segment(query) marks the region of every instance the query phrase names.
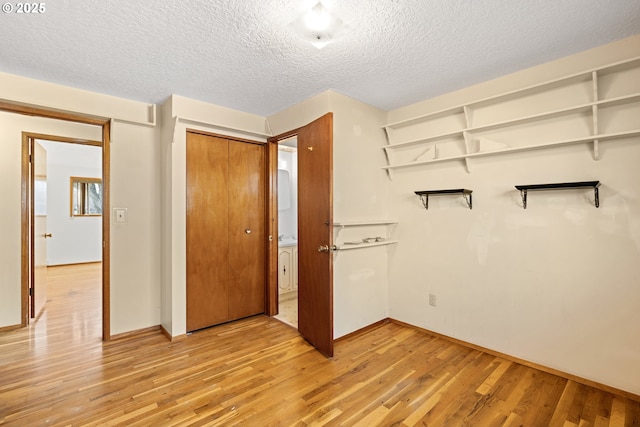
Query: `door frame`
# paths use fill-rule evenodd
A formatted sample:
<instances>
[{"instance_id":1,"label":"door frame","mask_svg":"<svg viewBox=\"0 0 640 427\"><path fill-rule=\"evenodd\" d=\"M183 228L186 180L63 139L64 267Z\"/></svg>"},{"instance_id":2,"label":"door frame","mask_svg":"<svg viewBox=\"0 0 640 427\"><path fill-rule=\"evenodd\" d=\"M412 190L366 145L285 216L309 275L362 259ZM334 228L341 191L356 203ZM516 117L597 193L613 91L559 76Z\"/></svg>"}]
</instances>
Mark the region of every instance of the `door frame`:
<instances>
[{"instance_id":1,"label":"door frame","mask_svg":"<svg viewBox=\"0 0 640 427\"><path fill-rule=\"evenodd\" d=\"M41 283L36 286L36 273L41 265L36 265L37 252L36 243L36 217L36 194L35 185L37 177L37 170L36 160L41 154L36 155L36 145L40 147L44 152L46 170L46 149L39 144L35 138L28 138L30 157L30 172L29 181L30 197L29 201L31 205L29 219L30 223L29 227L30 233L30 271L29 308L30 317L37 320L44 310L45 300L40 311L36 312L37 301L41 298L39 295L43 291L40 287ZM46 227L44 233L44 241L39 244L44 245L46 253ZM45 184L47 183L47 175L44 174ZM37 161L42 165L42 158ZM44 294L46 299L46 288ZM46 276L44 285L46 286ZM44 261L46 265L46 257Z\"/></svg>"},{"instance_id":2,"label":"door frame","mask_svg":"<svg viewBox=\"0 0 640 427\"><path fill-rule=\"evenodd\" d=\"M267 259L267 287L266 292L267 298L266 303L266 314L271 317L279 314L278 264L278 227L277 184L278 162L278 145L280 141L297 136L302 127L274 136L267 138L267 153L268 195L267 200L268 224L268 228L267 232L269 236L268 242Z\"/></svg>"},{"instance_id":3,"label":"door frame","mask_svg":"<svg viewBox=\"0 0 640 427\"><path fill-rule=\"evenodd\" d=\"M103 207L102 224L103 247L102 252L102 341L109 341L111 337L110 332L110 154L111 132L111 120L107 119L84 116L77 114L56 111L5 102L0 102L0 111L12 113L99 126L102 131L102 141L97 141L102 148ZM29 154L28 150L29 138L34 136L38 139L47 139L55 141L55 136L26 132L22 132L22 152L21 165L22 169L21 188L21 327L29 326L29 281L30 269L29 248L30 242L29 217L31 209L29 181ZM78 142L83 140L61 137L65 140L59 142Z\"/></svg>"}]
</instances>

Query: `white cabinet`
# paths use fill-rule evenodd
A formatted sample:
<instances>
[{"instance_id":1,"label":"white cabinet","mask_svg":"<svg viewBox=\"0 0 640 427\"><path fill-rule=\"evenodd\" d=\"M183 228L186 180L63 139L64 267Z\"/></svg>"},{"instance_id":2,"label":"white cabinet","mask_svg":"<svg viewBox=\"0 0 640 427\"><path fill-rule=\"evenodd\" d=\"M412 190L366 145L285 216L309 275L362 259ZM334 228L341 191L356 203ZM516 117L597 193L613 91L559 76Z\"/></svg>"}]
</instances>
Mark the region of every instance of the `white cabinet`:
<instances>
[{"instance_id":1,"label":"white cabinet","mask_svg":"<svg viewBox=\"0 0 640 427\"><path fill-rule=\"evenodd\" d=\"M298 287L298 250L297 246L292 246L294 247L291 247L293 255L293 263L291 273L292 289L297 291Z\"/></svg>"},{"instance_id":2,"label":"white cabinet","mask_svg":"<svg viewBox=\"0 0 640 427\"><path fill-rule=\"evenodd\" d=\"M297 275L297 246L286 246L279 248L278 259L278 281L279 293L283 293L296 290L298 282Z\"/></svg>"}]
</instances>

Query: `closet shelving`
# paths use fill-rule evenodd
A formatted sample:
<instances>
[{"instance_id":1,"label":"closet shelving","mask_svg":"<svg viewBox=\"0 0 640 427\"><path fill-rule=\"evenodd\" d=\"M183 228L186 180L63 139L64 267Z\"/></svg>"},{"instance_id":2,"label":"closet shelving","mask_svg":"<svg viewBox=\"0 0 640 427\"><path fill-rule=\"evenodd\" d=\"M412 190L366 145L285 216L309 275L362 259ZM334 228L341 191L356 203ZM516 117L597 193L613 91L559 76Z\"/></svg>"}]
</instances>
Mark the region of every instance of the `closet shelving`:
<instances>
[{"instance_id":1,"label":"closet shelving","mask_svg":"<svg viewBox=\"0 0 640 427\"><path fill-rule=\"evenodd\" d=\"M336 240L342 230L346 228L357 227L387 226L386 237L378 237L382 240L378 241L367 242L363 239L350 242L344 242L336 245L335 250L339 251L357 249L396 244L398 241L394 240L390 240L391 231L398 223L397 221L387 220L380 220L376 221L354 221L334 222L334 229L336 233ZM374 240L374 237L369 237L368 239Z\"/></svg>"},{"instance_id":2,"label":"closet shelving","mask_svg":"<svg viewBox=\"0 0 640 427\"><path fill-rule=\"evenodd\" d=\"M470 160L476 157L491 156L506 153L544 149L582 143L592 143L594 161L599 159L599 142L609 140L640 136L640 125L634 124L631 129L611 129L616 114L610 114L602 120L602 113L620 106L630 106L630 111L636 111L640 106L640 68L640 57L630 59L574 74L445 109L388 124L383 127L386 133L388 144L382 148L386 154L388 165L383 168L390 174L395 169L458 160L464 161L467 171L470 172ZM523 125L533 125L558 118L585 117L588 122L588 133L578 126L579 132L573 135L565 135L526 142L515 146L507 145L518 141L505 140L492 147L483 150L479 137L495 131L508 131ZM517 106L528 113L502 119L500 110L487 119L486 111L514 102L521 103ZM424 150L410 161L396 159L399 151L415 148ZM458 146L457 153L440 156L438 143ZM484 117L474 125L474 115L484 110ZM542 99L535 104L529 101L539 95ZM506 107L507 117L513 114ZM448 125L441 124L448 120Z\"/></svg>"},{"instance_id":3,"label":"closet shelving","mask_svg":"<svg viewBox=\"0 0 640 427\"><path fill-rule=\"evenodd\" d=\"M569 182L546 184L522 185L517 185L514 187L520 191L523 203L523 208L527 209L527 197L528 191L553 190L575 189L584 188L593 188L594 192L594 204L597 209L599 206L599 191L600 181L583 181L581 182Z\"/></svg>"}]
</instances>

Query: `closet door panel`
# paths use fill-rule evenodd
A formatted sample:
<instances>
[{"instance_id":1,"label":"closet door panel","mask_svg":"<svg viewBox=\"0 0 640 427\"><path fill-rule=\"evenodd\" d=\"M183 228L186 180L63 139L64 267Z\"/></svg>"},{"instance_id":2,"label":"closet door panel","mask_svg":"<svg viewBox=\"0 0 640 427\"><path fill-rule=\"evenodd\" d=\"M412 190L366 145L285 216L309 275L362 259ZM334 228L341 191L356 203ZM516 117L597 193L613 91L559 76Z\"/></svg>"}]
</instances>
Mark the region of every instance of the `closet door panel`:
<instances>
[{"instance_id":1,"label":"closet door panel","mask_svg":"<svg viewBox=\"0 0 640 427\"><path fill-rule=\"evenodd\" d=\"M187 165L186 176L187 180L186 247L187 293L187 330L191 331L227 321L229 317L228 296L228 288L230 284L229 263L229 178L229 142L225 139L191 133L188 133L186 147Z\"/></svg>"},{"instance_id":2,"label":"closet door panel","mask_svg":"<svg viewBox=\"0 0 640 427\"><path fill-rule=\"evenodd\" d=\"M264 145L229 141L229 192L231 196L229 200L229 261L231 281L228 291L229 299L229 313L231 320L263 313L265 308L265 262L266 250L265 227L265 154Z\"/></svg>"}]
</instances>

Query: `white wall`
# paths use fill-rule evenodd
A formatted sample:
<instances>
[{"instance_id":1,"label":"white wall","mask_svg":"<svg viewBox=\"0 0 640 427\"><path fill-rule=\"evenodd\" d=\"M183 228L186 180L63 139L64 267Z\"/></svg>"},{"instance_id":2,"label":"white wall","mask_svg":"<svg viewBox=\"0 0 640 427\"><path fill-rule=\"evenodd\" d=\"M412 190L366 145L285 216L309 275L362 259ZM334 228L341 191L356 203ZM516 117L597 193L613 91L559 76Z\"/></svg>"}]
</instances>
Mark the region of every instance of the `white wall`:
<instances>
[{"instance_id":1,"label":"white wall","mask_svg":"<svg viewBox=\"0 0 640 427\"><path fill-rule=\"evenodd\" d=\"M161 146L159 142L159 128L115 121L112 129L111 148L111 208L127 208L127 223L117 225L113 220L115 216L112 211L111 238L111 334L116 334L160 325L161 288L161 174Z\"/></svg>"},{"instance_id":2,"label":"white wall","mask_svg":"<svg viewBox=\"0 0 640 427\"><path fill-rule=\"evenodd\" d=\"M640 393L640 345L637 326L640 322L640 190L637 185L640 181L640 141L636 137L600 143L601 160L594 162L589 144L473 159L470 173L457 161L396 170L391 185L390 205L392 213L400 222L398 229L399 244L391 266L390 317L456 338L634 393ZM635 56L640 55L640 37L635 37L408 107L389 113L390 122L433 111ZM520 195L513 185L578 181L601 180L600 208L593 207L593 191L582 190L530 193L527 210L522 209ZM431 197L428 212L423 208L414 190L465 188L473 189L473 209L469 211L461 197ZM558 118L553 125L561 131L588 130L588 119L579 118ZM523 139L546 138L534 125L518 128ZM637 114L615 118L623 128L638 128ZM437 295L437 307L428 306L429 293ZM522 99L519 106L528 108L532 99ZM501 136L513 144L506 132Z\"/></svg>"},{"instance_id":3,"label":"white wall","mask_svg":"<svg viewBox=\"0 0 640 427\"><path fill-rule=\"evenodd\" d=\"M160 150L159 137L153 125L155 121L154 106L16 76L0 73L0 99L52 110L105 118L113 118L111 154L111 207L128 207L129 223L111 228L111 334L117 334L157 325L160 321L160 190ZM20 131L25 131L98 140L102 139L100 127L76 124L71 122L0 113L0 196L4 202L0 213L0 313L0 327L20 324Z\"/></svg>"},{"instance_id":4,"label":"white wall","mask_svg":"<svg viewBox=\"0 0 640 427\"><path fill-rule=\"evenodd\" d=\"M384 135L381 127L387 118L385 112L335 92L327 91L267 118L269 125L275 134L283 133L305 125L329 112L334 113L334 190L334 222L388 219L388 183L385 172L380 169L384 164L384 154L380 148L384 143ZM334 253L334 337L340 337L388 317L387 308L388 256L393 254L393 248L375 247ZM340 231L335 237L337 242L351 239L352 233L360 237L376 236L388 231L377 226Z\"/></svg>"},{"instance_id":5,"label":"white wall","mask_svg":"<svg viewBox=\"0 0 640 427\"><path fill-rule=\"evenodd\" d=\"M386 143L382 127L386 119L385 112L331 90L330 99L334 120L334 222L389 220L388 194L389 184L385 171L379 169L386 164L384 154L380 147ZM338 338L388 317L388 271L389 259L395 256L395 245L334 252L334 336ZM387 236L393 230L386 226L334 229L335 244L365 237Z\"/></svg>"},{"instance_id":6,"label":"white wall","mask_svg":"<svg viewBox=\"0 0 640 427\"><path fill-rule=\"evenodd\" d=\"M38 141L47 151L47 231L53 234L52 238L47 240L47 265L61 265L102 261L102 217L74 217L70 215L70 176L79 177L102 178L102 148L94 146L46 141Z\"/></svg>"}]
</instances>

